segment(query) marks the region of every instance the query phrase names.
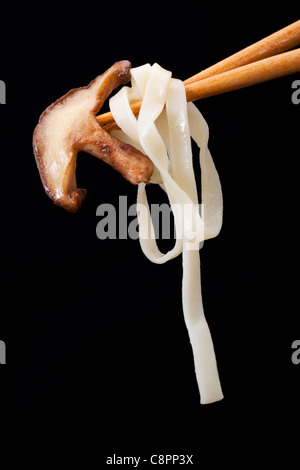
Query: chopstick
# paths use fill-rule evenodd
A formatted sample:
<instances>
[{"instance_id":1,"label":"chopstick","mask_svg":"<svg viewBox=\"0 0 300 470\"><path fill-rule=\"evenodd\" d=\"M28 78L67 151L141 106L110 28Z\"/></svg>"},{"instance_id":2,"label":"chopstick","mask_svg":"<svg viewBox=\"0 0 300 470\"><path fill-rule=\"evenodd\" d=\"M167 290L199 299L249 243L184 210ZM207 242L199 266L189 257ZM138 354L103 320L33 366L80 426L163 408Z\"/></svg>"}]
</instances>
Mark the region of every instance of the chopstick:
<instances>
[{"instance_id":1,"label":"chopstick","mask_svg":"<svg viewBox=\"0 0 300 470\"><path fill-rule=\"evenodd\" d=\"M300 72L300 47L298 49L280 54L245 65L196 82L189 83L185 86L187 101L193 101L204 98L239 89L288 75L295 73Z\"/></svg>"},{"instance_id":2,"label":"chopstick","mask_svg":"<svg viewBox=\"0 0 300 470\"><path fill-rule=\"evenodd\" d=\"M184 81L187 97L187 101L194 101L204 98L235 90L277 78L295 73L300 72L300 49L287 52L283 52L300 45L300 20L299 20L233 55L204 70ZM114 122L113 115L110 112L97 116L97 120L102 126ZM142 102L143 101L139 101L130 106L135 115L138 115Z\"/></svg>"},{"instance_id":3,"label":"chopstick","mask_svg":"<svg viewBox=\"0 0 300 470\"><path fill-rule=\"evenodd\" d=\"M300 45L300 19L290 25L245 48L238 52L210 67L204 70L184 81L184 84L192 83L208 77L213 76L226 71L232 69L284 52L294 48Z\"/></svg>"}]
</instances>

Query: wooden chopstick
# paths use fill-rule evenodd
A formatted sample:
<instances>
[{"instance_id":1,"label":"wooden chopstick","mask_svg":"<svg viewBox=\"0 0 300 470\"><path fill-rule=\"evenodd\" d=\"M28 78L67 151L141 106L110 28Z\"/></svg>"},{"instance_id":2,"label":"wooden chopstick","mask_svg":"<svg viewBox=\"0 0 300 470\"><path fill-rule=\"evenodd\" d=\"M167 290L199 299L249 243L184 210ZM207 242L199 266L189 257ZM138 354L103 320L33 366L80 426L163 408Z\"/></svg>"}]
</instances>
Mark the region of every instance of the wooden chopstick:
<instances>
[{"instance_id":1,"label":"wooden chopstick","mask_svg":"<svg viewBox=\"0 0 300 470\"><path fill-rule=\"evenodd\" d=\"M282 29L251 45L210 67L200 72L184 81L184 85L191 83L222 73L228 70L236 68L287 51L300 45L300 20L299 20Z\"/></svg>"},{"instance_id":2,"label":"wooden chopstick","mask_svg":"<svg viewBox=\"0 0 300 470\"><path fill-rule=\"evenodd\" d=\"M187 101L192 101L232 91L295 73L300 72L300 48L294 50L263 59L219 74L199 81L190 83L185 86Z\"/></svg>"},{"instance_id":3,"label":"wooden chopstick","mask_svg":"<svg viewBox=\"0 0 300 470\"><path fill-rule=\"evenodd\" d=\"M231 91L294 73L300 72L300 49L282 53L300 44L300 20L299 20L254 44L191 77L184 81L187 97L187 101L193 101ZM102 126L114 122L113 115L110 112L97 116L97 120ZM130 105L133 113L138 116L142 101Z\"/></svg>"}]
</instances>

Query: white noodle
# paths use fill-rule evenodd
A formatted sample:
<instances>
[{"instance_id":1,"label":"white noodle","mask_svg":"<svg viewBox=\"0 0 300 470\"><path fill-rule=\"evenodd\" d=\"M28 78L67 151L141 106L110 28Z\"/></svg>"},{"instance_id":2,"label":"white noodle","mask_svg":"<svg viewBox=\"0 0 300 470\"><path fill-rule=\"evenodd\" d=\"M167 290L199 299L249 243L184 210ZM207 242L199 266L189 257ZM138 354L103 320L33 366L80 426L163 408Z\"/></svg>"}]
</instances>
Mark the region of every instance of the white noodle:
<instances>
[{"instance_id":1,"label":"white noodle","mask_svg":"<svg viewBox=\"0 0 300 470\"><path fill-rule=\"evenodd\" d=\"M110 101L110 109L121 131L114 131L115 135L122 140L133 145L149 156L155 167L150 183L158 183L167 194L173 211L176 234L175 246L165 254L159 250L156 242L144 183L139 184L137 198L137 207L140 243L144 253L152 262L161 264L183 253L183 269L182 292L184 316L194 356L195 370L202 403L211 403L223 399L212 339L204 314L201 291L199 243L206 239L214 237L219 233L222 223L222 192L219 178L208 147L208 127L199 110L191 103L187 104L183 82L171 78L171 72L165 70L157 64L151 66L148 64L131 70L132 87L123 87ZM197 190L193 168L191 136L195 141L200 149L202 200L206 217L200 216ZM130 102L143 99L138 119L133 114L130 107Z\"/></svg>"}]
</instances>

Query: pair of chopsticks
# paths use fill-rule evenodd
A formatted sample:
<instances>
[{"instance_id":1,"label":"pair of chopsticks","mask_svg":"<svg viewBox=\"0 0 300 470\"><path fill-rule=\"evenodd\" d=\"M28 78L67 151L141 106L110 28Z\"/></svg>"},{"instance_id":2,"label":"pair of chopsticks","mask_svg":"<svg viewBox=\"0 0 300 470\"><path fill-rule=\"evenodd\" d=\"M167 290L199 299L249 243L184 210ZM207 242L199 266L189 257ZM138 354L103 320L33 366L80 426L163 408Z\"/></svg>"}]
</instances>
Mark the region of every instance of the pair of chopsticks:
<instances>
[{"instance_id":1,"label":"pair of chopsticks","mask_svg":"<svg viewBox=\"0 0 300 470\"><path fill-rule=\"evenodd\" d=\"M295 73L300 72L300 48L292 50L290 50L300 45L300 20L280 30L208 68L204 70L184 81L186 93L187 101L193 101L239 89ZM102 126L114 122L113 115L110 112L97 116L97 119ZM138 115L142 103L141 101L133 104L131 108L134 114Z\"/></svg>"}]
</instances>

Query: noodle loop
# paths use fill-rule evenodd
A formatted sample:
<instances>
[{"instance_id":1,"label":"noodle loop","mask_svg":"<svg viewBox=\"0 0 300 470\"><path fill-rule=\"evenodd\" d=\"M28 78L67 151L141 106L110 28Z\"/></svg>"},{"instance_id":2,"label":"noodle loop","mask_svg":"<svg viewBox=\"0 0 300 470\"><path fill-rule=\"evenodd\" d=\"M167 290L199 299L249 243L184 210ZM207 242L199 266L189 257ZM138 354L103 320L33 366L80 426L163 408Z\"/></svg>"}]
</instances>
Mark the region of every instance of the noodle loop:
<instances>
[{"instance_id":1,"label":"noodle loop","mask_svg":"<svg viewBox=\"0 0 300 470\"><path fill-rule=\"evenodd\" d=\"M176 234L176 241L174 247L166 253L162 253L157 245L144 183L138 183L137 208L139 227L139 237L142 250L149 260L159 265L183 253L183 268L182 291L184 317L190 339L194 357L195 369L202 403L212 403L223 398L212 339L204 314L201 291L199 246L203 240L214 237L219 233L222 223L222 192L218 174L208 148L208 127L203 117L194 104L187 104L183 81L171 78L171 73L155 63L152 67L148 64L131 70L132 87L124 86L110 101L110 108L114 118L121 131L112 131L119 139L136 147L150 158L154 165L154 170L150 183L158 183L167 194L173 212ZM201 199L205 212L200 215L196 182L194 177L191 136L200 149L201 185ZM143 100L138 119L132 112L130 106L135 100Z\"/></svg>"}]
</instances>

